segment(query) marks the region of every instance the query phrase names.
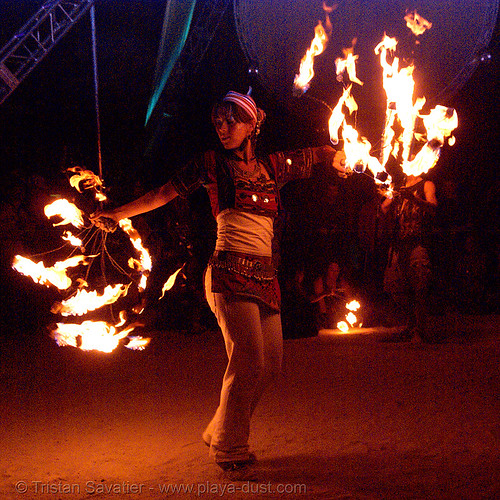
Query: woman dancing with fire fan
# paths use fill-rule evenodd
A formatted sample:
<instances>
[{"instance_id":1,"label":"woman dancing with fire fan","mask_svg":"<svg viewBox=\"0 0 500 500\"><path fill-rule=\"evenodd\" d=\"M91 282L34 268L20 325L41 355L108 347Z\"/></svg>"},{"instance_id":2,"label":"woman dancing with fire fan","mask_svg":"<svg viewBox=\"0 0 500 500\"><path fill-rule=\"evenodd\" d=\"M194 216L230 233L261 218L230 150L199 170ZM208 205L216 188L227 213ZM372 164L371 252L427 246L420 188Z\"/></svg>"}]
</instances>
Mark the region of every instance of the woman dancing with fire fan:
<instances>
[{"instance_id":1,"label":"woman dancing with fire fan","mask_svg":"<svg viewBox=\"0 0 500 500\"><path fill-rule=\"evenodd\" d=\"M279 189L290 180L311 177L314 167L333 168L340 172L344 171L344 153L327 146L275 153L263 158L256 158L256 139L266 115L250 96L231 91L212 109L212 121L222 146L219 151L209 151L196 157L162 186L127 204L113 210L96 213L92 217L96 226L106 229L111 219L115 222L161 207L177 196L185 197L201 186L207 188L213 214L217 222L217 236L216 247L205 274L205 287L206 297L223 333L229 363L223 378L219 407L203 434L203 440L210 448L210 454L224 471L240 470L255 462L255 455L249 451L250 419L263 391L280 371L282 358L282 337L280 313L280 293L272 255L273 223L278 213Z\"/></svg>"}]
</instances>

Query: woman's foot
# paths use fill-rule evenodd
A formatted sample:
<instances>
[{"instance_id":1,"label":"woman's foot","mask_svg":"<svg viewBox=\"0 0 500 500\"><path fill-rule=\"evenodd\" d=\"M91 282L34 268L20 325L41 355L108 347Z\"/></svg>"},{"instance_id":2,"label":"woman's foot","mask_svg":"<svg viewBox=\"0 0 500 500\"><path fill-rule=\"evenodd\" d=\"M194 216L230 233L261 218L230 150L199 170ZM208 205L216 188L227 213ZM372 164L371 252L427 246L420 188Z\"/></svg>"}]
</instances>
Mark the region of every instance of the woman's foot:
<instances>
[{"instance_id":1,"label":"woman's foot","mask_svg":"<svg viewBox=\"0 0 500 500\"><path fill-rule=\"evenodd\" d=\"M240 460L232 460L216 461L217 465L222 469L227 472L235 471L245 469L252 465L256 463L257 461L256 455L253 453L249 453L248 458Z\"/></svg>"},{"instance_id":2,"label":"woman's foot","mask_svg":"<svg viewBox=\"0 0 500 500\"><path fill-rule=\"evenodd\" d=\"M234 482L239 481L256 481L259 479L257 470L253 467L257 461L256 455L253 453L249 453L247 459L230 461L216 461L217 465L221 468L224 479Z\"/></svg>"},{"instance_id":3,"label":"woman's foot","mask_svg":"<svg viewBox=\"0 0 500 500\"><path fill-rule=\"evenodd\" d=\"M212 436L208 430L205 430L202 435L202 439L206 446L210 447L211 446Z\"/></svg>"}]
</instances>

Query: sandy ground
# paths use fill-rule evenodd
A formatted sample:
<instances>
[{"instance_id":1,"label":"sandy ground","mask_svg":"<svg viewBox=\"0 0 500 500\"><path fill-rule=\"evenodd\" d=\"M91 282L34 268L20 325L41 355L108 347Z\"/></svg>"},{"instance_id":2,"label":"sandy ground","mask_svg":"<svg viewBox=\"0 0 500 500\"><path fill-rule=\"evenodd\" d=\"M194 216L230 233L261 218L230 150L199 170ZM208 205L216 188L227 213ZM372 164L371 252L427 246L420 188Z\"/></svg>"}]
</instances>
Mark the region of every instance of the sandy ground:
<instances>
[{"instance_id":1,"label":"sandy ground","mask_svg":"<svg viewBox=\"0 0 500 500\"><path fill-rule=\"evenodd\" d=\"M500 499L500 386L499 379L500 335L498 317L439 319L437 326L448 330L449 338L440 345L379 343L381 331L364 329L353 335L342 336L323 330L317 338L286 340L283 376L265 395L256 413L252 431L252 445L259 458L256 481L230 481L209 459L200 435L216 406L225 357L222 341L217 331L195 336L156 331L151 346L141 353L120 348L110 355L59 347L42 334L18 336L15 331L1 332L0 378L1 416L0 499L178 498L437 499Z\"/></svg>"}]
</instances>

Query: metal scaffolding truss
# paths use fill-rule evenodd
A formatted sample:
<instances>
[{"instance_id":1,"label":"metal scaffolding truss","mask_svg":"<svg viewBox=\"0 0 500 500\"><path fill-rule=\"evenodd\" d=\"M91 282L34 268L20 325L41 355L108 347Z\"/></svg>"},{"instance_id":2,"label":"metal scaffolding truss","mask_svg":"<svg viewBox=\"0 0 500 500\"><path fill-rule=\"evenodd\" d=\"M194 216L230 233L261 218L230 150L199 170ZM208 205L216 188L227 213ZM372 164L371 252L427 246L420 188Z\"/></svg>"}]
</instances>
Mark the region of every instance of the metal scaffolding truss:
<instances>
[{"instance_id":1,"label":"metal scaffolding truss","mask_svg":"<svg viewBox=\"0 0 500 500\"><path fill-rule=\"evenodd\" d=\"M0 105L6 99L79 19L82 15L86 13L95 1L93 0L48 0L39 10L12 38L0 51Z\"/></svg>"}]
</instances>

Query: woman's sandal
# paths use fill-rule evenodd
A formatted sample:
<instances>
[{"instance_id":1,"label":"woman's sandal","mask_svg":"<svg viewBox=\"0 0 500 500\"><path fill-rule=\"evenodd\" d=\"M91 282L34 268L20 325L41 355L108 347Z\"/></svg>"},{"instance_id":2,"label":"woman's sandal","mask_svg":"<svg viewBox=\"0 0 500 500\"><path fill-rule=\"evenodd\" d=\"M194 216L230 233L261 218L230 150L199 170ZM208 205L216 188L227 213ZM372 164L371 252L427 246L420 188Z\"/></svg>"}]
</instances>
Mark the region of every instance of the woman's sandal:
<instances>
[{"instance_id":1,"label":"woman's sandal","mask_svg":"<svg viewBox=\"0 0 500 500\"><path fill-rule=\"evenodd\" d=\"M250 452L248 458L244 460L232 461L216 461L217 465L226 472L238 471L246 468L256 463L257 459L256 455Z\"/></svg>"}]
</instances>

